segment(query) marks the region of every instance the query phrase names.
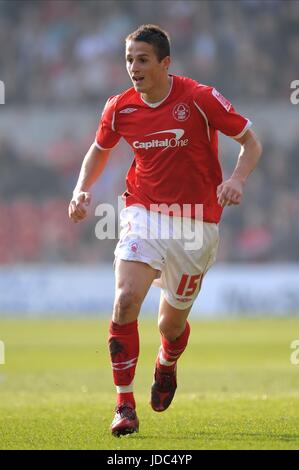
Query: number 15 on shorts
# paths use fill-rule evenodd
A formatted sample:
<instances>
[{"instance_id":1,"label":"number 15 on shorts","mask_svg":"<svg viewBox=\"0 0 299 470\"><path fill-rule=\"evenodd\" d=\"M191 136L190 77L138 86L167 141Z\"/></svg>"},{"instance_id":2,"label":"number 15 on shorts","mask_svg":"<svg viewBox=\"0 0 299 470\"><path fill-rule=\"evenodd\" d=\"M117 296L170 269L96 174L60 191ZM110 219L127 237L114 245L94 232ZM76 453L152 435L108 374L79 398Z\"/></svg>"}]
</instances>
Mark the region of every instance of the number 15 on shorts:
<instances>
[{"instance_id":1,"label":"number 15 on shorts","mask_svg":"<svg viewBox=\"0 0 299 470\"><path fill-rule=\"evenodd\" d=\"M191 275L187 274L183 274L179 283L178 290L177 288L176 294L180 296L188 297L193 295L197 289L198 288L200 288L203 276L203 272L199 274Z\"/></svg>"}]
</instances>

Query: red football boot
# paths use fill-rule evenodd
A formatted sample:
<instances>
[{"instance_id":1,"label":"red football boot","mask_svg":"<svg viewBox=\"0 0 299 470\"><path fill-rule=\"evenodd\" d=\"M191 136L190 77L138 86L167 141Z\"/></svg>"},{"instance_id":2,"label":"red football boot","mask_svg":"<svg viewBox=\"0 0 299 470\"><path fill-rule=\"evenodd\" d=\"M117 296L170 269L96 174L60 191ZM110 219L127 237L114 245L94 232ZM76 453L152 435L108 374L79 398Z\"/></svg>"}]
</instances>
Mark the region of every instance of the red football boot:
<instances>
[{"instance_id":1,"label":"red football boot","mask_svg":"<svg viewBox=\"0 0 299 470\"><path fill-rule=\"evenodd\" d=\"M130 434L139 431L139 421L135 409L131 406L127 404L122 404L124 405L117 406L115 411L115 416L112 423L111 428L112 435L118 437L122 435Z\"/></svg>"},{"instance_id":2,"label":"red football boot","mask_svg":"<svg viewBox=\"0 0 299 470\"><path fill-rule=\"evenodd\" d=\"M151 388L151 405L154 411L161 412L167 409L171 403L175 393L177 387L176 372L176 365L174 370L170 372L165 372L156 366L154 376L154 381Z\"/></svg>"}]
</instances>

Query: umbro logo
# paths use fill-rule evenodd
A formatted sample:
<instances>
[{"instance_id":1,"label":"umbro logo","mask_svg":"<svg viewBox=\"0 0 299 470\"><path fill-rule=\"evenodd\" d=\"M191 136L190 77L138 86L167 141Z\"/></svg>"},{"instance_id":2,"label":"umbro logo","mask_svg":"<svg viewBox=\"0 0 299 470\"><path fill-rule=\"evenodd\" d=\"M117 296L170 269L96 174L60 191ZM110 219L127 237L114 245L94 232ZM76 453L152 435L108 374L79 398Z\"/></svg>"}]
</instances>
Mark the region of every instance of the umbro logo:
<instances>
[{"instance_id":1,"label":"umbro logo","mask_svg":"<svg viewBox=\"0 0 299 470\"><path fill-rule=\"evenodd\" d=\"M119 112L119 113L128 114L138 110L137 108L126 108L120 111Z\"/></svg>"}]
</instances>

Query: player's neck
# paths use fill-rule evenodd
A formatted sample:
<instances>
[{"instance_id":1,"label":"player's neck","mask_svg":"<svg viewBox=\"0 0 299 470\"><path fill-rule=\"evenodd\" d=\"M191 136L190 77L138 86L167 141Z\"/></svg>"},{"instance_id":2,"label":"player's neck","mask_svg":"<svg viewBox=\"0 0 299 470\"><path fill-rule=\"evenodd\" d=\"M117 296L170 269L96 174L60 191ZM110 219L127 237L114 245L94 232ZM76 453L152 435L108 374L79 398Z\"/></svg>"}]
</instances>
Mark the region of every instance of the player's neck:
<instances>
[{"instance_id":1,"label":"player's neck","mask_svg":"<svg viewBox=\"0 0 299 470\"><path fill-rule=\"evenodd\" d=\"M162 101L167 97L170 91L172 84L172 78L168 75L167 75L164 82L160 84L159 88L156 87L155 89L151 90L147 93L141 93L141 96L143 100L149 103L156 103Z\"/></svg>"}]
</instances>

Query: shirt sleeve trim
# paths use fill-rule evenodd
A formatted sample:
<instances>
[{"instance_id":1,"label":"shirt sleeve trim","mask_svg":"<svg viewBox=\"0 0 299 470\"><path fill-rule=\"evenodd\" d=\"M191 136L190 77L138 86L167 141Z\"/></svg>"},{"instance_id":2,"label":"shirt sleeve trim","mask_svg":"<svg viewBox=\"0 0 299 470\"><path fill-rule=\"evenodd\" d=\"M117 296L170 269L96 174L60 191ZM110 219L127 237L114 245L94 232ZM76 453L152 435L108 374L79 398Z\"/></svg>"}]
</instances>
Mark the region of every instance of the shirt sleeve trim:
<instances>
[{"instance_id":1,"label":"shirt sleeve trim","mask_svg":"<svg viewBox=\"0 0 299 470\"><path fill-rule=\"evenodd\" d=\"M96 147L100 150L110 150L114 148L117 144L114 146L110 148L105 148L99 145L97 141L95 139L94 143Z\"/></svg>"},{"instance_id":2,"label":"shirt sleeve trim","mask_svg":"<svg viewBox=\"0 0 299 470\"><path fill-rule=\"evenodd\" d=\"M241 138L252 125L252 122L248 119L247 118L247 122L245 126L241 132L237 135L233 136L229 136L235 139Z\"/></svg>"},{"instance_id":3,"label":"shirt sleeve trim","mask_svg":"<svg viewBox=\"0 0 299 470\"><path fill-rule=\"evenodd\" d=\"M115 112L113 112L112 120L111 125L112 130L115 132L116 132L115 127Z\"/></svg>"}]
</instances>

